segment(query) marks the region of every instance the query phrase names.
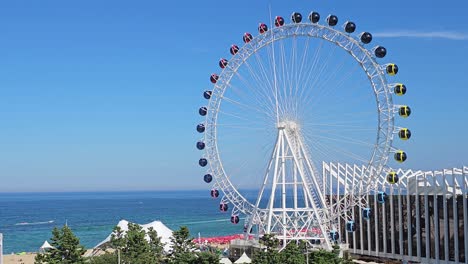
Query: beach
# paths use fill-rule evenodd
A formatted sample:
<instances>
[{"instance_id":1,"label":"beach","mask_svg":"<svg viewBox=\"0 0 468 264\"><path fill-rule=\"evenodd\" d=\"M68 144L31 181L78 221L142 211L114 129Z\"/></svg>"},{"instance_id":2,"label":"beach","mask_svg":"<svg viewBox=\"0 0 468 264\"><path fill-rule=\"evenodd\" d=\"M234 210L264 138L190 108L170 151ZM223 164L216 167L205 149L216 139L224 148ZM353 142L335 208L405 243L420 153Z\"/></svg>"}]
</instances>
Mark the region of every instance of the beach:
<instances>
[{"instance_id":1,"label":"beach","mask_svg":"<svg viewBox=\"0 0 468 264\"><path fill-rule=\"evenodd\" d=\"M3 256L3 264L33 264L36 256L36 253L25 253L27 254L18 255L14 254L6 255Z\"/></svg>"}]
</instances>

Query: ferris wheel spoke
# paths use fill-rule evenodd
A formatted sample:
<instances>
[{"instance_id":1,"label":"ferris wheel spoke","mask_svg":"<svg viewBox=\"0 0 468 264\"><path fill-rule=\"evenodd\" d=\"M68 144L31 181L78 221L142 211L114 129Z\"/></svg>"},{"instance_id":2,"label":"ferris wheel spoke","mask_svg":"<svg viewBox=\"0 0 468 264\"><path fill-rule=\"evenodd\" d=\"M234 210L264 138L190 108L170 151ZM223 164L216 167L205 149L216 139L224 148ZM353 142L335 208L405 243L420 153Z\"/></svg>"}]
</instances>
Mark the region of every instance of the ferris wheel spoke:
<instances>
[{"instance_id":1,"label":"ferris wheel spoke","mask_svg":"<svg viewBox=\"0 0 468 264\"><path fill-rule=\"evenodd\" d=\"M231 101L236 101L236 102L240 101L244 101L243 105L247 106L251 106L246 103L249 103L256 106L253 108L259 109L263 109L263 111L267 113L271 112L272 106L267 104L269 103L268 102L264 100L262 100L260 96L254 96L252 93L250 96L245 94L242 89L239 88L231 83L227 85L231 89L232 93L232 95L236 95L236 99L238 99L239 100L231 99ZM253 102L250 101L255 101Z\"/></svg>"},{"instance_id":2,"label":"ferris wheel spoke","mask_svg":"<svg viewBox=\"0 0 468 264\"><path fill-rule=\"evenodd\" d=\"M332 127L339 127L358 128L362 128L362 126L361 125L357 125L357 123L354 119L353 121L341 121L333 123L318 123L314 122L308 123L304 123L304 125L309 126L315 126Z\"/></svg>"},{"instance_id":3,"label":"ferris wheel spoke","mask_svg":"<svg viewBox=\"0 0 468 264\"><path fill-rule=\"evenodd\" d=\"M315 69L311 69L311 78L306 79L303 86L305 90L306 94L306 95L301 94L301 96L304 100L310 96L310 93L314 92L318 89L315 85L321 76L324 76L325 71L328 67L328 63L333 56L334 58L336 47L335 45L326 57L325 61L321 62L320 57L320 56L317 57L317 61L315 65L314 64L314 68L318 66L318 71L315 71ZM302 101L303 105L305 105L306 101Z\"/></svg>"},{"instance_id":4,"label":"ferris wheel spoke","mask_svg":"<svg viewBox=\"0 0 468 264\"><path fill-rule=\"evenodd\" d=\"M322 49L324 41L320 41L318 46L315 50L313 58L311 67L308 67L308 70L304 76L305 78L298 81L303 84L302 87L301 92L298 98L304 98L304 92L306 92L312 90L312 88L309 88L308 82L312 79L312 75L316 73L316 69L319 61L320 53Z\"/></svg>"},{"instance_id":5,"label":"ferris wheel spoke","mask_svg":"<svg viewBox=\"0 0 468 264\"><path fill-rule=\"evenodd\" d=\"M359 67L355 66L354 66L352 70L348 71L348 73L343 75L343 77L338 81L337 85L333 85L329 88L326 84L328 83L320 84L325 88L321 88L326 91L325 92L316 97L309 97L306 102L309 106L309 103L311 106L316 105L327 95L335 91L339 91L349 78L355 74ZM346 98L344 97L337 97L342 100L346 100ZM356 86L360 88L361 85ZM330 80L332 79L328 79L328 81ZM336 76L333 77L336 78Z\"/></svg>"},{"instance_id":6,"label":"ferris wheel spoke","mask_svg":"<svg viewBox=\"0 0 468 264\"><path fill-rule=\"evenodd\" d=\"M250 130L261 131L265 130L265 128L259 127L254 127L250 125L252 124L217 124L216 127L236 128L239 128L245 130Z\"/></svg>"},{"instance_id":7,"label":"ferris wheel spoke","mask_svg":"<svg viewBox=\"0 0 468 264\"><path fill-rule=\"evenodd\" d=\"M326 145L322 143L323 142L317 140L316 142L315 140L315 144L320 145L324 148L333 150L334 153L338 153L343 154L355 160L360 162L365 163L369 160L359 155L342 148L338 147L335 146L330 144Z\"/></svg>"},{"instance_id":8,"label":"ferris wheel spoke","mask_svg":"<svg viewBox=\"0 0 468 264\"><path fill-rule=\"evenodd\" d=\"M222 116L226 115L227 116L235 118L241 120L245 121L250 122L252 118L250 117L252 116L243 116L239 114L231 113L232 112L219 111L219 115Z\"/></svg>"},{"instance_id":9,"label":"ferris wheel spoke","mask_svg":"<svg viewBox=\"0 0 468 264\"><path fill-rule=\"evenodd\" d=\"M334 109L326 109L326 113L319 112L312 116L310 118L312 122L308 122L305 124L310 124L326 122L331 120L335 123L344 123L342 122L351 123L349 122L359 123L363 120L368 121L372 119L375 114L375 110L374 113L367 111L353 113L351 111L343 113ZM336 119L338 115L339 119Z\"/></svg>"},{"instance_id":10,"label":"ferris wheel spoke","mask_svg":"<svg viewBox=\"0 0 468 264\"><path fill-rule=\"evenodd\" d=\"M374 133L376 129L374 128L342 128L342 127L337 130L338 129L322 129L314 128L313 131L321 132L323 133L340 132L361 132L370 131L368 132L374 131Z\"/></svg>"},{"instance_id":11,"label":"ferris wheel spoke","mask_svg":"<svg viewBox=\"0 0 468 264\"><path fill-rule=\"evenodd\" d=\"M253 69L253 68L248 61L243 62L247 67L248 73L253 77L255 81L257 86L260 89L255 89L255 85L252 89L253 91L258 92L261 98L267 98L273 109L275 104L273 96L273 91L272 87L268 84L269 79L264 77L266 76L257 74L257 71ZM235 75L239 74L237 71ZM251 87L251 85L248 86Z\"/></svg>"},{"instance_id":12,"label":"ferris wheel spoke","mask_svg":"<svg viewBox=\"0 0 468 264\"><path fill-rule=\"evenodd\" d=\"M315 105L323 98L335 91L339 91L341 87L345 82L347 80L355 73L358 68L357 66L354 67L345 74L341 75L344 76L339 80L337 84L330 84L330 80L337 80L337 74L342 71L345 65L345 60L342 60L339 65L333 69L331 73L320 81L320 79L316 79L314 83L313 82L311 86L316 88L317 92L315 96L311 96L310 92L304 100L306 105L311 105L312 108Z\"/></svg>"},{"instance_id":13,"label":"ferris wheel spoke","mask_svg":"<svg viewBox=\"0 0 468 264\"><path fill-rule=\"evenodd\" d=\"M267 116L272 117L272 114L270 113L265 109L263 109L248 105L244 104L232 99L225 97L222 98L227 102L229 102L243 108L247 110L252 110L258 113L263 114Z\"/></svg>"},{"instance_id":14,"label":"ferris wheel spoke","mask_svg":"<svg viewBox=\"0 0 468 264\"><path fill-rule=\"evenodd\" d=\"M297 98L297 94L300 87L300 83L301 85L303 82L302 77L303 79L303 74L307 60L306 61L309 50L310 40L312 38L306 38L306 42L301 59L299 70L295 73L297 73L296 79L295 77L296 83L296 84L294 88L294 93L290 95L295 97L293 98ZM296 111L296 116L298 111L297 107L297 103L296 101L295 107ZM305 89L305 87L302 88Z\"/></svg>"},{"instance_id":15,"label":"ferris wheel spoke","mask_svg":"<svg viewBox=\"0 0 468 264\"><path fill-rule=\"evenodd\" d=\"M359 140L352 138L339 135L334 135L338 138L334 138L321 135L314 135L314 137L327 140L345 143L355 144L364 146L373 147L374 147L374 144L373 144Z\"/></svg>"}]
</instances>

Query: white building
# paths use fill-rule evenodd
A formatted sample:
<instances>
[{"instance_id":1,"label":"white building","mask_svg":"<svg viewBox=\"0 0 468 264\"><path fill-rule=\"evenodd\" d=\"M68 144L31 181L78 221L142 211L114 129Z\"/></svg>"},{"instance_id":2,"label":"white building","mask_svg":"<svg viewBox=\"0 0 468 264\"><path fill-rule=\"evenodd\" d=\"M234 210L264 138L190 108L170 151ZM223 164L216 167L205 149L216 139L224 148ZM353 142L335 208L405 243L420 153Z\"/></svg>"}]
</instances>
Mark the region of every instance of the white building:
<instances>
[{"instance_id":1,"label":"white building","mask_svg":"<svg viewBox=\"0 0 468 264\"><path fill-rule=\"evenodd\" d=\"M399 182L393 185L386 183L384 176L379 183L387 195L387 201L382 204L378 203L374 195L367 196L373 216L368 220L363 219L360 208L353 208L354 220L358 229L354 232L346 232L344 220L341 221L339 231L342 242L347 243L352 253L359 255L364 255L425 263L468 263L467 252L468 254L468 231L468 167L434 171L426 171L398 170ZM353 175L357 175L361 168L357 166L329 163L324 168L324 178L335 188L343 188L342 183L352 181Z\"/></svg>"}]
</instances>

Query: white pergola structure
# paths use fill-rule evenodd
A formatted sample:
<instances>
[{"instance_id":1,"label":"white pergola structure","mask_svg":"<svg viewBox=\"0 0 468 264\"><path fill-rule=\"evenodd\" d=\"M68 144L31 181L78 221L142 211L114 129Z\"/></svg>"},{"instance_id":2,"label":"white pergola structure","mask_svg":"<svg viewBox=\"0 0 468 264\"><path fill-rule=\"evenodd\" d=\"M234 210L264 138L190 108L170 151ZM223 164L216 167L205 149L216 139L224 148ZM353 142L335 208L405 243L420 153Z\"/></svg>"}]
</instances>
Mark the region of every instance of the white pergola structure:
<instances>
[{"instance_id":1,"label":"white pergola structure","mask_svg":"<svg viewBox=\"0 0 468 264\"><path fill-rule=\"evenodd\" d=\"M391 258L424 263L467 263L468 245L468 186L468 167L446 169L435 171L407 170L398 169L399 182L393 185L386 182L385 175L378 176L378 186L388 195L386 203L378 203L375 194L367 194L367 199L372 210L372 217L369 221L362 218L362 208L355 206L347 209L351 212L341 212L354 218L358 229L354 232L345 232L343 223L338 227L343 242L348 244L353 253L357 254ZM363 166L334 163L325 163L323 167L323 179L326 183L328 190L323 190L330 204L330 210L337 212L346 207L339 203L344 199L335 199L331 194L342 196L353 195L346 191L352 189L364 168Z\"/></svg>"}]
</instances>

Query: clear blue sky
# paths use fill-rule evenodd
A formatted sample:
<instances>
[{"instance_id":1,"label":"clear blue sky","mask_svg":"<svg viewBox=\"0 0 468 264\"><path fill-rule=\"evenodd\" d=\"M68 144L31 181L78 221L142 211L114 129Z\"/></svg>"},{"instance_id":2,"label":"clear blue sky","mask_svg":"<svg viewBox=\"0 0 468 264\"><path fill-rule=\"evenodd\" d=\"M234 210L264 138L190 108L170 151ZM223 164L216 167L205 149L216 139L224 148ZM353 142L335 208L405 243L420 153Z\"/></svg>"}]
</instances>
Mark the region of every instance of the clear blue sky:
<instances>
[{"instance_id":1,"label":"clear blue sky","mask_svg":"<svg viewBox=\"0 0 468 264\"><path fill-rule=\"evenodd\" d=\"M201 179L203 172L197 164L200 153L193 147L199 136L194 128L199 121L197 110L204 102L200 94L210 86L209 73L218 71L217 60L228 55L228 46L239 41L245 31L255 32L259 22L269 20L269 3L273 14L288 17L295 10L307 14L314 9L325 15L333 12L342 19L353 19L359 28L376 34L375 41L386 46L392 59L400 66L400 79L405 81L409 90L405 100L414 110L408 125L412 128L414 137L406 148L411 157L405 166L417 169L438 169L454 166L468 165L468 102L468 24L466 16L468 1L418 1L398 0L389 2L367 1L246 1L242 0L232 1L88 1L30 1L16 0L0 2L0 191L58 191L184 189L206 188Z\"/></svg>"}]
</instances>

